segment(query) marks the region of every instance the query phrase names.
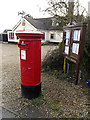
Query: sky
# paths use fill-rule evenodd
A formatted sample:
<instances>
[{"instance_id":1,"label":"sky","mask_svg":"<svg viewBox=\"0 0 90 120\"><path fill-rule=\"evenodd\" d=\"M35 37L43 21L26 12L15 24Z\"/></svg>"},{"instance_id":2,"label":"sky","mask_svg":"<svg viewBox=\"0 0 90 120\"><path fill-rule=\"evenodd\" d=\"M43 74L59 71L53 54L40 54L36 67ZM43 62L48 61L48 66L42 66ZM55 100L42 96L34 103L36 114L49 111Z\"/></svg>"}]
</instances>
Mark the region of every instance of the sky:
<instances>
[{"instance_id":1,"label":"sky","mask_svg":"<svg viewBox=\"0 0 90 120\"><path fill-rule=\"evenodd\" d=\"M40 8L43 9L47 8L48 6L47 2L50 0L0 0L0 33L1 33L6 29L12 29L17 23L20 19L20 15L19 17L18 14L19 10L21 12L22 10L26 12L26 14L29 14L35 18L49 17L49 15L47 14L42 13L44 12L40 12ZM88 3L90 0L79 0L81 5L84 6L88 11Z\"/></svg>"}]
</instances>

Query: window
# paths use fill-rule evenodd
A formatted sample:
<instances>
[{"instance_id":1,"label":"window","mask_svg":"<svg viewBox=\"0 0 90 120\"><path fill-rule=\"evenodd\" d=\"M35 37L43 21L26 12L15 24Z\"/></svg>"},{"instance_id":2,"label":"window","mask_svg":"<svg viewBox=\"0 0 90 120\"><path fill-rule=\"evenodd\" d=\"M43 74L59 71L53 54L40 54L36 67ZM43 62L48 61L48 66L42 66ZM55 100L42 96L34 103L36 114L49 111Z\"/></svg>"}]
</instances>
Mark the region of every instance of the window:
<instances>
[{"instance_id":1,"label":"window","mask_svg":"<svg viewBox=\"0 0 90 120\"><path fill-rule=\"evenodd\" d=\"M9 39L14 39L14 34L15 33L11 32L9 34Z\"/></svg>"},{"instance_id":2,"label":"window","mask_svg":"<svg viewBox=\"0 0 90 120\"><path fill-rule=\"evenodd\" d=\"M59 26L59 23L57 21L56 26Z\"/></svg>"},{"instance_id":3,"label":"window","mask_svg":"<svg viewBox=\"0 0 90 120\"><path fill-rule=\"evenodd\" d=\"M57 23L53 20L52 22L52 26L57 26L55 24Z\"/></svg>"},{"instance_id":4,"label":"window","mask_svg":"<svg viewBox=\"0 0 90 120\"><path fill-rule=\"evenodd\" d=\"M55 34L51 34L50 39L55 39Z\"/></svg>"},{"instance_id":5,"label":"window","mask_svg":"<svg viewBox=\"0 0 90 120\"><path fill-rule=\"evenodd\" d=\"M52 26L59 26L59 22L54 19L53 21L52 19Z\"/></svg>"}]
</instances>

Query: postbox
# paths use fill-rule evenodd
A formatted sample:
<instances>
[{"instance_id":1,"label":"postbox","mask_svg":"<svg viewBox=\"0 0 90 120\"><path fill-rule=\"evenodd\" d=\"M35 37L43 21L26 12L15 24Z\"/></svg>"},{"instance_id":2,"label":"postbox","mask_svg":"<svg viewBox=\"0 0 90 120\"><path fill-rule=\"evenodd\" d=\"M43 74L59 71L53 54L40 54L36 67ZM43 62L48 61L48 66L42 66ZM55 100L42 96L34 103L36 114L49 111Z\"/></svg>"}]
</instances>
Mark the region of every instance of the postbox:
<instances>
[{"instance_id":1,"label":"postbox","mask_svg":"<svg viewBox=\"0 0 90 120\"><path fill-rule=\"evenodd\" d=\"M15 35L19 37L19 41L18 46L20 49L20 60L21 76L21 87L22 95L23 97L31 99L36 98L40 95L41 89L41 39L44 35L40 33L32 33L34 32L29 33L25 33L21 32L23 33L17 32L19 33L15 33L17 34Z\"/></svg>"}]
</instances>

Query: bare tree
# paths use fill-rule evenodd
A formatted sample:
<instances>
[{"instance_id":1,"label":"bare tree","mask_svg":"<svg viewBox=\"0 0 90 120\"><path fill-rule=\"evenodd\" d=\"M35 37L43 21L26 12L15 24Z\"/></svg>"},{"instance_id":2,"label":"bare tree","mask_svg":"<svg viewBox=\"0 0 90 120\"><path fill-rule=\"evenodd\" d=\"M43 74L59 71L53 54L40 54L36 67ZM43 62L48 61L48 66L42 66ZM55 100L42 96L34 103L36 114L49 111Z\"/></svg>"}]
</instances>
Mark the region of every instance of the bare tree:
<instances>
[{"instance_id":1,"label":"bare tree","mask_svg":"<svg viewBox=\"0 0 90 120\"><path fill-rule=\"evenodd\" d=\"M49 13L50 15L58 19L58 23L59 21L62 25L63 22L63 24L70 23L74 21L78 23L80 22L84 22L86 19L84 15L88 16L87 15L87 13L86 9L79 4L79 0L77 0L75 3L75 0L50 0L48 3L49 7L43 11Z\"/></svg>"}]
</instances>

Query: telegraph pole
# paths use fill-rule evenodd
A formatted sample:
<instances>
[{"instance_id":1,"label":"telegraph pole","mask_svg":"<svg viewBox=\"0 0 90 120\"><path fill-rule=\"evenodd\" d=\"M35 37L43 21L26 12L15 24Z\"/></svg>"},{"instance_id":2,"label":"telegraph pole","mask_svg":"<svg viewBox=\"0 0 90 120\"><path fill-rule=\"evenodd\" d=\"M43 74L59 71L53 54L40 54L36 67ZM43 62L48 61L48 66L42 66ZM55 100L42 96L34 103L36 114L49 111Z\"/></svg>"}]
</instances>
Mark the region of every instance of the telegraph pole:
<instances>
[{"instance_id":1,"label":"telegraph pole","mask_svg":"<svg viewBox=\"0 0 90 120\"><path fill-rule=\"evenodd\" d=\"M69 0L68 5L69 5L68 8L69 6L68 13L68 17L69 21L68 22L72 23L73 21L74 8L74 0Z\"/></svg>"},{"instance_id":2,"label":"telegraph pole","mask_svg":"<svg viewBox=\"0 0 90 120\"><path fill-rule=\"evenodd\" d=\"M79 15L79 0L77 0L77 5L78 3L77 8L77 15Z\"/></svg>"}]
</instances>

